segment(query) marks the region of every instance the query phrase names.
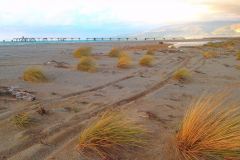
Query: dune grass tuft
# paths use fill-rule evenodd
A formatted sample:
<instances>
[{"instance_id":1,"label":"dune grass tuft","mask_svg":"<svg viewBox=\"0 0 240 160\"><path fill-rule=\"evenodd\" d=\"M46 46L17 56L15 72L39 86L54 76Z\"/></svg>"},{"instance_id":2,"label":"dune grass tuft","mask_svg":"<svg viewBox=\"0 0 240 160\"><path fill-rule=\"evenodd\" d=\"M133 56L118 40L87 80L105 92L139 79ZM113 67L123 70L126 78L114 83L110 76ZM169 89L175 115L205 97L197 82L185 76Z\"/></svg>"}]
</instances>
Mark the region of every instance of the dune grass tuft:
<instances>
[{"instance_id":1,"label":"dune grass tuft","mask_svg":"<svg viewBox=\"0 0 240 160\"><path fill-rule=\"evenodd\" d=\"M185 68L180 68L182 69L178 69L173 75L173 77L174 79L179 81L182 82L186 81L191 79L191 74L189 70Z\"/></svg>"},{"instance_id":2,"label":"dune grass tuft","mask_svg":"<svg viewBox=\"0 0 240 160\"><path fill-rule=\"evenodd\" d=\"M125 52L121 52L119 56L117 67L122 68L129 68L131 65L131 61L132 63L131 57Z\"/></svg>"},{"instance_id":3,"label":"dune grass tuft","mask_svg":"<svg viewBox=\"0 0 240 160\"><path fill-rule=\"evenodd\" d=\"M73 56L76 58L82 58L80 57L90 56L91 54L92 48L90 47L83 46L85 47L81 47L76 50L73 52Z\"/></svg>"},{"instance_id":4,"label":"dune grass tuft","mask_svg":"<svg viewBox=\"0 0 240 160\"><path fill-rule=\"evenodd\" d=\"M236 55L236 59L239 60L240 60L240 51L238 51Z\"/></svg>"},{"instance_id":5,"label":"dune grass tuft","mask_svg":"<svg viewBox=\"0 0 240 160\"><path fill-rule=\"evenodd\" d=\"M30 67L26 69L23 73L23 79L24 81L35 82L46 82L47 80L46 76L44 74L41 69L34 67Z\"/></svg>"},{"instance_id":6,"label":"dune grass tuft","mask_svg":"<svg viewBox=\"0 0 240 160\"><path fill-rule=\"evenodd\" d=\"M107 54L111 57L119 57L121 52L121 50L117 48L112 48L110 52Z\"/></svg>"},{"instance_id":7,"label":"dune grass tuft","mask_svg":"<svg viewBox=\"0 0 240 160\"><path fill-rule=\"evenodd\" d=\"M186 113L175 139L176 154L179 160L195 160L212 159L221 160L240 157L240 108L239 103L235 103L229 102L229 95L225 93L216 93L218 94L206 95L202 96L197 100L191 104Z\"/></svg>"},{"instance_id":8,"label":"dune grass tuft","mask_svg":"<svg viewBox=\"0 0 240 160\"><path fill-rule=\"evenodd\" d=\"M20 113L16 115L11 119L11 122L16 126L20 128L25 128L30 125L31 121L30 117L25 113Z\"/></svg>"},{"instance_id":9,"label":"dune grass tuft","mask_svg":"<svg viewBox=\"0 0 240 160\"><path fill-rule=\"evenodd\" d=\"M77 151L84 156L89 157L93 157L103 159L117 159L125 154L125 152L131 151L132 153L134 149L143 148L146 144L146 137L145 130L141 127L135 124L124 117L122 113L112 111L108 111L102 115L82 132L79 139L78 143L76 147Z\"/></svg>"},{"instance_id":10,"label":"dune grass tuft","mask_svg":"<svg viewBox=\"0 0 240 160\"><path fill-rule=\"evenodd\" d=\"M202 53L203 57L207 59L212 58L216 58L218 56L216 52L211 51L207 51Z\"/></svg>"},{"instance_id":11,"label":"dune grass tuft","mask_svg":"<svg viewBox=\"0 0 240 160\"><path fill-rule=\"evenodd\" d=\"M151 55L145 55L140 59L139 64L143 66L148 66L149 67L153 65L153 63L154 57Z\"/></svg>"},{"instance_id":12,"label":"dune grass tuft","mask_svg":"<svg viewBox=\"0 0 240 160\"><path fill-rule=\"evenodd\" d=\"M147 50L146 55L155 55L155 54L154 50L149 50L151 49Z\"/></svg>"},{"instance_id":13,"label":"dune grass tuft","mask_svg":"<svg viewBox=\"0 0 240 160\"><path fill-rule=\"evenodd\" d=\"M204 46L212 48L220 48L231 49L235 46L237 42L233 40L226 40L228 41L216 42L210 42L204 45Z\"/></svg>"},{"instance_id":14,"label":"dune grass tuft","mask_svg":"<svg viewBox=\"0 0 240 160\"><path fill-rule=\"evenodd\" d=\"M96 70L96 65L93 58L91 57L82 57L80 60L80 61L77 66L77 70L89 72L95 72Z\"/></svg>"}]
</instances>

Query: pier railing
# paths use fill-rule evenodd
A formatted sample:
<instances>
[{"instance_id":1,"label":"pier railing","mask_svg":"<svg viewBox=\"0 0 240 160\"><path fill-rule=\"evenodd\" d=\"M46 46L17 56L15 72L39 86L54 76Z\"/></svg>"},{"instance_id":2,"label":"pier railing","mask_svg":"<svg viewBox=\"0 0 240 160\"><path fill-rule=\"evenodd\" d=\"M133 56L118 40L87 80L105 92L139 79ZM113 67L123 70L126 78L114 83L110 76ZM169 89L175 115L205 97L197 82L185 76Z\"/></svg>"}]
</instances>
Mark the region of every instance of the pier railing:
<instances>
[{"instance_id":1,"label":"pier railing","mask_svg":"<svg viewBox=\"0 0 240 160\"><path fill-rule=\"evenodd\" d=\"M128 37L118 37L102 38L95 38L97 37L82 39L82 38L64 37L45 37L41 38L27 37L22 37L18 38L14 38L13 37L12 42L37 42L44 41L42 42L51 41L56 41L60 42L69 41L78 41L82 40L93 41L135 41L139 40L150 41L162 40L166 40L166 38L162 38L150 37L146 38ZM172 38L173 41L176 38ZM169 38L168 40L170 40Z\"/></svg>"}]
</instances>

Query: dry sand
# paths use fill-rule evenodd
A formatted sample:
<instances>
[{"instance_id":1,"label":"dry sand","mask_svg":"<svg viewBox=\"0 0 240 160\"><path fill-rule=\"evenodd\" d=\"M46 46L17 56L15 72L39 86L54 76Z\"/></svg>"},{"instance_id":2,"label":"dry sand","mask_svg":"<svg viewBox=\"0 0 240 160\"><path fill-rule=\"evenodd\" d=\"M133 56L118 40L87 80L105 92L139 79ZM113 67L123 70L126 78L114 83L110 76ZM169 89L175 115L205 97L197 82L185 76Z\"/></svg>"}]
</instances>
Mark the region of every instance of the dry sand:
<instances>
[{"instance_id":1,"label":"dry sand","mask_svg":"<svg viewBox=\"0 0 240 160\"><path fill-rule=\"evenodd\" d=\"M232 89L233 98L240 95L240 70L235 67L240 64L234 56L235 52L240 49L240 43L232 49L226 49L220 48L212 49L201 46L195 47L181 47L177 49L173 49L159 48L155 55L155 61L153 67L143 67L138 65L139 58L145 54L146 50L136 50L135 46L147 45L151 44L158 45L158 42L121 42L117 43L96 43L86 44L93 47L93 54L97 61L98 71L95 73L89 73L76 71L75 66L79 61L72 56L73 50L84 44L60 44L25 46L0 46L0 86L17 86L32 91L36 95L37 99L32 102L23 101L3 96L0 97L0 159L21 160L41 160L45 159L52 160L85 160L74 150L80 131L99 113L110 108L121 109L130 118L135 120L150 130L153 136L154 142L154 147L140 155L136 154L128 159L143 160L156 160L163 159L163 153L162 153L165 136L176 131L187 106L192 100L205 92L212 92L221 89L228 88ZM29 66L36 66L41 67L46 74L50 78L50 82L37 84L24 82L21 78L23 70ZM120 47L127 48L128 53L133 59L133 66L129 69L119 69L116 67L117 59L106 56L108 51L113 47ZM28 113L33 120L33 122L30 127L24 129L16 128L10 121L13 116L22 112ZM180 83L172 79L172 73L182 67L186 67L192 72L192 81L185 83ZM204 59L201 53L207 50L216 50L220 55L219 57L210 59ZM58 68L51 64L46 63L52 60L66 62L70 68ZM44 107L49 113L42 116L36 112L39 107Z\"/></svg>"}]
</instances>

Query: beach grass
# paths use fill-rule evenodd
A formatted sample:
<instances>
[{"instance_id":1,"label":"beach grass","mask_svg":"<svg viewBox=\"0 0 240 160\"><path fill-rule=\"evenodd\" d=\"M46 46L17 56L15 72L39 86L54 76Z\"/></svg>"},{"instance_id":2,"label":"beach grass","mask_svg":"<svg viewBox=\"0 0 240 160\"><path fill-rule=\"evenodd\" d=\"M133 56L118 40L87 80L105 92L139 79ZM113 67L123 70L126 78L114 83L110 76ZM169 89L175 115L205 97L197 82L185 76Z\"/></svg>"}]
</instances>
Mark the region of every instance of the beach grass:
<instances>
[{"instance_id":1,"label":"beach grass","mask_svg":"<svg viewBox=\"0 0 240 160\"><path fill-rule=\"evenodd\" d=\"M182 68L178 69L178 70L174 72L173 77L173 79L177 80L181 82L183 82L191 79L191 75L190 71L186 68Z\"/></svg>"},{"instance_id":2,"label":"beach grass","mask_svg":"<svg viewBox=\"0 0 240 160\"><path fill-rule=\"evenodd\" d=\"M240 60L240 52L239 50L236 54L236 59L239 60Z\"/></svg>"},{"instance_id":3,"label":"beach grass","mask_svg":"<svg viewBox=\"0 0 240 160\"><path fill-rule=\"evenodd\" d=\"M112 48L110 52L107 54L111 57L119 57L121 52L121 50L117 48Z\"/></svg>"},{"instance_id":4,"label":"beach grass","mask_svg":"<svg viewBox=\"0 0 240 160\"><path fill-rule=\"evenodd\" d=\"M153 65L153 63L154 57L151 55L145 55L140 59L139 64L143 66L148 66L149 67Z\"/></svg>"},{"instance_id":5,"label":"beach grass","mask_svg":"<svg viewBox=\"0 0 240 160\"><path fill-rule=\"evenodd\" d=\"M229 96L226 91L213 94L201 96L198 100L194 101L189 107L184 117L179 130L176 135L175 143L171 144L176 146L175 153L176 157L180 160L203 160L207 159L226 160L231 158L236 159L240 157L240 108L239 103L229 102Z\"/></svg>"},{"instance_id":6,"label":"beach grass","mask_svg":"<svg viewBox=\"0 0 240 160\"><path fill-rule=\"evenodd\" d=\"M35 82L45 82L47 81L47 77L46 77L41 69L36 67L30 67L26 69L25 70L23 73L23 79L24 81Z\"/></svg>"},{"instance_id":7,"label":"beach grass","mask_svg":"<svg viewBox=\"0 0 240 160\"><path fill-rule=\"evenodd\" d=\"M129 68L130 67L132 62L131 58L127 53L122 51L119 56L118 61L117 67L120 68Z\"/></svg>"},{"instance_id":8,"label":"beach grass","mask_svg":"<svg viewBox=\"0 0 240 160\"><path fill-rule=\"evenodd\" d=\"M11 119L11 122L16 126L20 128L25 128L29 126L31 122L31 120L29 116L25 113L20 113L16 115Z\"/></svg>"},{"instance_id":9,"label":"beach grass","mask_svg":"<svg viewBox=\"0 0 240 160\"><path fill-rule=\"evenodd\" d=\"M155 51L153 50L149 50L151 49L147 50L146 55L155 55Z\"/></svg>"},{"instance_id":10,"label":"beach grass","mask_svg":"<svg viewBox=\"0 0 240 160\"><path fill-rule=\"evenodd\" d=\"M215 52L211 51L207 51L202 53L203 57L207 59L211 58L215 58L219 55Z\"/></svg>"},{"instance_id":11,"label":"beach grass","mask_svg":"<svg viewBox=\"0 0 240 160\"><path fill-rule=\"evenodd\" d=\"M90 47L84 46L79 48L73 52L73 56L76 58L79 58L87 56L91 56L92 48Z\"/></svg>"},{"instance_id":12,"label":"beach grass","mask_svg":"<svg viewBox=\"0 0 240 160\"><path fill-rule=\"evenodd\" d=\"M76 148L78 152L87 157L97 157L101 159L107 159L111 160L116 159L123 156L127 152L132 152L139 148L144 148L146 142L146 134L145 129L129 120L124 117L122 113L117 112L113 111L108 111L103 114L96 120L83 130L81 134Z\"/></svg>"},{"instance_id":13,"label":"beach grass","mask_svg":"<svg viewBox=\"0 0 240 160\"><path fill-rule=\"evenodd\" d=\"M81 60L80 61L77 65L77 70L81 71L90 72L96 72L96 65L94 59L91 57L83 57L79 59Z\"/></svg>"},{"instance_id":14,"label":"beach grass","mask_svg":"<svg viewBox=\"0 0 240 160\"><path fill-rule=\"evenodd\" d=\"M231 49L236 45L236 41L232 40L226 40L228 41L216 42L210 42L204 45L204 46L212 48L220 48Z\"/></svg>"}]
</instances>

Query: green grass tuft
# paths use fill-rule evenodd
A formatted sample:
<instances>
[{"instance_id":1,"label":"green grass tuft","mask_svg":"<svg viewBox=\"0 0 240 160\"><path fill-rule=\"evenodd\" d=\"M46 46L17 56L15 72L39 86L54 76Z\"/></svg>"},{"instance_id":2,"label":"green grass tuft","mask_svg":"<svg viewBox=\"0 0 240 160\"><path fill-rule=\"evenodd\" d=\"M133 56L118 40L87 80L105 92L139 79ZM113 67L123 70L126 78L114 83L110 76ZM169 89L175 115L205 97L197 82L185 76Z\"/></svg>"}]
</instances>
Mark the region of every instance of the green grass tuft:
<instances>
[{"instance_id":1,"label":"green grass tuft","mask_svg":"<svg viewBox=\"0 0 240 160\"><path fill-rule=\"evenodd\" d=\"M14 125L20 128L25 128L29 126L31 122L31 120L29 116L25 113L20 113L16 115L11 119L11 120Z\"/></svg>"},{"instance_id":2,"label":"green grass tuft","mask_svg":"<svg viewBox=\"0 0 240 160\"><path fill-rule=\"evenodd\" d=\"M86 128L81 134L76 148L83 155L87 157L97 157L101 159L117 159L123 156L125 152L131 152L135 149L144 147L146 143L145 130L141 127L135 124L127 119L120 113L111 111L112 112L106 112L95 121Z\"/></svg>"},{"instance_id":3,"label":"green grass tuft","mask_svg":"<svg viewBox=\"0 0 240 160\"><path fill-rule=\"evenodd\" d=\"M146 53L146 55L155 55L155 54L154 50L148 50Z\"/></svg>"},{"instance_id":4,"label":"green grass tuft","mask_svg":"<svg viewBox=\"0 0 240 160\"><path fill-rule=\"evenodd\" d=\"M131 57L125 52L121 52L119 56L117 67L121 68L125 68L125 69L130 67L131 65L131 61L132 63Z\"/></svg>"},{"instance_id":5,"label":"green grass tuft","mask_svg":"<svg viewBox=\"0 0 240 160\"><path fill-rule=\"evenodd\" d=\"M238 159L240 156L240 107L238 103L229 102L229 95L223 92L224 93L220 93L209 95L204 95L196 101L190 105L185 115L180 128L176 136L176 142L171 145L175 145L175 153L179 160L206 160L210 159L225 160L233 158L234 159Z\"/></svg>"},{"instance_id":6,"label":"green grass tuft","mask_svg":"<svg viewBox=\"0 0 240 160\"><path fill-rule=\"evenodd\" d=\"M173 75L173 77L174 79L179 81L182 82L186 81L191 79L191 74L189 70L185 68L180 68L182 69L178 69Z\"/></svg>"},{"instance_id":7,"label":"green grass tuft","mask_svg":"<svg viewBox=\"0 0 240 160\"><path fill-rule=\"evenodd\" d=\"M47 80L46 76L44 74L41 69L33 67L29 67L31 68L27 68L24 72L23 75L23 79L24 81L35 82L46 82Z\"/></svg>"},{"instance_id":8,"label":"green grass tuft","mask_svg":"<svg viewBox=\"0 0 240 160\"><path fill-rule=\"evenodd\" d=\"M119 57L121 53L121 50L116 48L112 48L110 52L107 54L111 57Z\"/></svg>"},{"instance_id":9,"label":"green grass tuft","mask_svg":"<svg viewBox=\"0 0 240 160\"><path fill-rule=\"evenodd\" d=\"M87 56L91 56L92 48L90 47L81 47L79 48L73 52L73 56L76 58L81 58Z\"/></svg>"},{"instance_id":10,"label":"green grass tuft","mask_svg":"<svg viewBox=\"0 0 240 160\"><path fill-rule=\"evenodd\" d=\"M95 72L96 70L96 65L94 59L91 57L82 57L80 60L79 64L77 66L77 70L89 72Z\"/></svg>"},{"instance_id":11,"label":"green grass tuft","mask_svg":"<svg viewBox=\"0 0 240 160\"><path fill-rule=\"evenodd\" d=\"M148 66L149 67L153 65L153 63L154 57L151 55L145 55L140 59L139 64L143 66Z\"/></svg>"},{"instance_id":12,"label":"green grass tuft","mask_svg":"<svg viewBox=\"0 0 240 160\"><path fill-rule=\"evenodd\" d=\"M238 51L236 55L236 59L239 60L240 60L240 51Z\"/></svg>"}]
</instances>

